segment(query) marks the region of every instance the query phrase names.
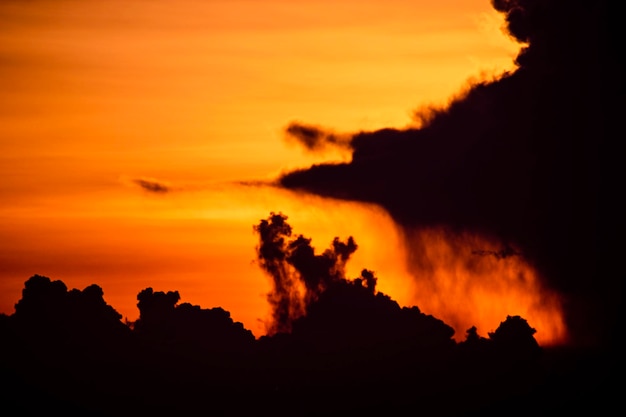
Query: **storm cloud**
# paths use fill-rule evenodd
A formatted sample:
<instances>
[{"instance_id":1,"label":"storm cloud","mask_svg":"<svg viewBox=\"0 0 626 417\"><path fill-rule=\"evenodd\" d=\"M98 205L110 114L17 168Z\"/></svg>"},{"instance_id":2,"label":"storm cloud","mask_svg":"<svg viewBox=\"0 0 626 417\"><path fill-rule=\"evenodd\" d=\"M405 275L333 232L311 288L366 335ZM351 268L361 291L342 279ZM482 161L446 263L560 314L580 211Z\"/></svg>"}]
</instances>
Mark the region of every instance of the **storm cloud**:
<instances>
[{"instance_id":1,"label":"storm cloud","mask_svg":"<svg viewBox=\"0 0 626 417\"><path fill-rule=\"evenodd\" d=\"M608 10L605 2L512 0L493 0L493 7L504 15L508 34L523 44L516 61L518 68L494 80L474 83L467 92L452 100L449 106L423 115L420 128L395 129L390 128L352 134L348 143L353 150L350 163L321 164L287 173L280 178L281 186L335 198L375 203L385 208L410 237L417 230L438 228L450 233L472 233L499 240L504 247L514 247L537 268L549 288L559 291L566 300L568 324L579 341L610 339L613 325L610 321L619 305L620 282L613 278L607 265L606 238L611 226L603 207L609 197L600 190L614 180L614 165L603 160L614 130L621 131L614 118L624 109L622 68L613 49L614 42L608 30Z\"/></svg>"}]
</instances>

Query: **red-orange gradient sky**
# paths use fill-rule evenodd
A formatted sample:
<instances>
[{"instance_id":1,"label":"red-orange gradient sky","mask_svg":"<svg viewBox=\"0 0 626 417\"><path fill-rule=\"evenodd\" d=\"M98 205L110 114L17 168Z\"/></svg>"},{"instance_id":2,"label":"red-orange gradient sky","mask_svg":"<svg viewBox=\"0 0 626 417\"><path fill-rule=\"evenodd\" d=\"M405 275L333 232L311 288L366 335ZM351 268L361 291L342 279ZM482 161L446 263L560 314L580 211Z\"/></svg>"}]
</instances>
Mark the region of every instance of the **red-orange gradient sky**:
<instances>
[{"instance_id":1,"label":"red-orange gradient sky","mask_svg":"<svg viewBox=\"0 0 626 417\"><path fill-rule=\"evenodd\" d=\"M347 268L352 276L366 266L379 275L379 288L404 305L420 302L417 287L405 262L406 250L392 221L382 210L354 203L340 203L237 182L273 179L283 170L347 156L339 154L309 155L285 141L283 130L290 121L310 122L347 132L409 125L412 111L424 105L444 103L471 79L511 69L518 47L500 31L502 21L486 0L444 0L440 1L376 0L343 1L161 0L38 0L0 2L0 312L11 314L25 281L35 273L62 280L72 289L96 283L104 289L105 300L131 321L137 318L136 295L143 288L180 291L182 300L206 307L222 306L258 336L262 334L269 309L265 298L270 282L254 263L256 238L251 227L274 210L286 213L296 232L312 237L314 246L323 251L334 237L353 235L360 246ZM533 298L531 303L520 300L515 308L538 329L537 339L547 341L562 338L564 329L540 323L556 311L529 306L539 297L537 288L523 287L520 294ZM493 314L476 310L479 332L485 335L506 318L500 310ZM137 178L153 179L170 186L170 193L149 193L134 183ZM432 314L444 313L432 302L421 308Z\"/></svg>"}]
</instances>

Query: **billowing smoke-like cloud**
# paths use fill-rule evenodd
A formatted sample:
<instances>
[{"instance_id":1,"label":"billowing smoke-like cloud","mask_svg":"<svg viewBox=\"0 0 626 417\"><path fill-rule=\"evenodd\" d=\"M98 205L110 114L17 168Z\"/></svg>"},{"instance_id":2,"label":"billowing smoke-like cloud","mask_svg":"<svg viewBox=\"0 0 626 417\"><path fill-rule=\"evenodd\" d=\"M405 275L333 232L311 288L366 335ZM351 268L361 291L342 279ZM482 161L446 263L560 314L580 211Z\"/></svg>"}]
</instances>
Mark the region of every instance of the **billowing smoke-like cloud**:
<instances>
[{"instance_id":1,"label":"billowing smoke-like cloud","mask_svg":"<svg viewBox=\"0 0 626 417\"><path fill-rule=\"evenodd\" d=\"M351 236L344 242L337 238L333 240L331 247L321 254L316 254L310 239L300 235L292 237L292 228L287 222L287 216L280 213L271 213L268 219L264 219L253 228L259 234L259 245L256 250L260 266L272 277L272 291L267 295L272 309L272 321L268 326L268 334L290 332L293 321L305 314L308 306L318 298L331 284L345 279L345 264L358 247ZM365 285L375 285L375 278L364 273Z\"/></svg>"},{"instance_id":2,"label":"billowing smoke-like cloud","mask_svg":"<svg viewBox=\"0 0 626 417\"><path fill-rule=\"evenodd\" d=\"M488 240L484 236L467 233L450 232L440 229L419 229L406 236L406 241L411 243L408 268L416 279L413 285L415 292L414 300L421 308L442 319L457 330L457 340L468 327L475 326L482 332L495 328L503 316L514 314L528 319L537 328L537 338L544 344L558 344L566 342L568 336L563 316L561 298L542 284L536 271L520 251L510 246L502 247L497 240Z\"/></svg>"},{"instance_id":3,"label":"billowing smoke-like cloud","mask_svg":"<svg viewBox=\"0 0 626 417\"><path fill-rule=\"evenodd\" d=\"M574 338L581 342L611 337L612 325L597 320L610 320L618 303L619 283L608 275L598 259L606 259L599 227L604 218L599 205L601 183L610 180L611 165L601 163L601 152L607 145L619 110L610 108L608 103L616 103L623 111L623 82L617 57L611 48L605 2L542 0L493 0L494 7L504 14L508 32L517 40L525 43L516 59L519 68L493 81L478 82L444 108L418 113L422 125L418 128L381 130L355 133L348 140L353 151L350 163L318 165L284 174L279 181L285 187L337 198L376 203L385 208L411 237L421 229L443 229L447 232L470 232L518 249L543 278L548 288L559 291L566 299L568 326L572 328ZM313 129L306 136L313 145L326 136ZM588 319L593 312L598 319Z\"/></svg>"}]
</instances>

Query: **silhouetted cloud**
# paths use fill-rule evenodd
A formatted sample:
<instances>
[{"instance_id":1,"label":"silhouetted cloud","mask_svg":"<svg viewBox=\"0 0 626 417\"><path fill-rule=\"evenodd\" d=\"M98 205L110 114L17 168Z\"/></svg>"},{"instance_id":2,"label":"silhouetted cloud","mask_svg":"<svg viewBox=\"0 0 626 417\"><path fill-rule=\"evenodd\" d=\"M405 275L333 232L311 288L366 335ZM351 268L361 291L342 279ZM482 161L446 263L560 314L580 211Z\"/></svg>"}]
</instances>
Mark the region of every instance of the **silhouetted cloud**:
<instances>
[{"instance_id":1,"label":"silhouetted cloud","mask_svg":"<svg viewBox=\"0 0 626 417\"><path fill-rule=\"evenodd\" d=\"M276 180L243 180L239 181L235 181L230 184L237 185L247 187L259 187L278 186L278 184Z\"/></svg>"},{"instance_id":2,"label":"silhouetted cloud","mask_svg":"<svg viewBox=\"0 0 626 417\"><path fill-rule=\"evenodd\" d=\"M505 245L517 248L539 271L549 288L558 290L566 299L567 319L573 338L580 343L598 342L612 337L612 320L619 304L621 283L610 276L609 269L599 261L610 259L600 247L611 229L599 203L608 199L600 190L604 184L613 181L614 164L601 162L614 129L621 131L615 119L624 109L622 68L612 47L615 43L608 30L608 10L605 2L512 0L493 0L494 7L505 15L508 31L517 41L526 42L516 60L520 68L492 81L477 82L445 108L433 108L419 113L421 128L389 129L354 133L348 141L353 155L350 163L321 164L287 173L280 178L282 186L336 198L376 203L387 209L409 236L421 228L473 233L498 239ZM326 136L314 129L302 129L307 148Z\"/></svg>"},{"instance_id":3,"label":"silhouetted cloud","mask_svg":"<svg viewBox=\"0 0 626 417\"><path fill-rule=\"evenodd\" d=\"M81 291L77 289L68 290L65 284L58 280L52 281L47 276L35 275L25 282L22 297L16 304L14 318L23 328L31 328L31 335L38 337L50 337L52 344L50 348L58 342L62 344L64 340L52 336L53 334L62 335L77 344L87 344L94 349L100 349L100 344L123 336L128 329L120 322L122 316L112 307L103 300L103 290L98 285L92 284Z\"/></svg>"},{"instance_id":4,"label":"silhouetted cloud","mask_svg":"<svg viewBox=\"0 0 626 417\"><path fill-rule=\"evenodd\" d=\"M197 352L203 355L219 352L232 353L249 350L254 338L252 332L244 328L242 323L234 322L228 312L219 307L206 309L186 303L178 304L180 297L178 291L155 291L150 287L143 290L137 295L140 317L134 324L134 330L141 337L146 339L150 342L185 350L187 355L191 352Z\"/></svg>"},{"instance_id":5,"label":"silhouetted cloud","mask_svg":"<svg viewBox=\"0 0 626 417\"><path fill-rule=\"evenodd\" d=\"M172 190L170 187L164 183L153 180L138 178L131 181L146 191L153 193L166 193Z\"/></svg>"},{"instance_id":6,"label":"silhouetted cloud","mask_svg":"<svg viewBox=\"0 0 626 417\"><path fill-rule=\"evenodd\" d=\"M296 141L309 151L314 152L318 152L323 151L330 147L349 148L350 144L349 136L337 134L313 125L308 125L296 122L291 122L285 130L288 137Z\"/></svg>"},{"instance_id":7,"label":"silhouetted cloud","mask_svg":"<svg viewBox=\"0 0 626 417\"><path fill-rule=\"evenodd\" d=\"M268 327L269 333L290 332L293 321L306 313L308 306L318 298L332 283L345 279L345 263L358 247L351 236L344 243L338 238L334 239L331 247L318 256L311 244L311 240L301 235L292 237L292 228L287 222L287 217L281 213L271 213L268 219L264 219L253 228L259 235L259 245L256 250L260 266L271 276L273 286L268 298L273 310L273 320Z\"/></svg>"}]
</instances>

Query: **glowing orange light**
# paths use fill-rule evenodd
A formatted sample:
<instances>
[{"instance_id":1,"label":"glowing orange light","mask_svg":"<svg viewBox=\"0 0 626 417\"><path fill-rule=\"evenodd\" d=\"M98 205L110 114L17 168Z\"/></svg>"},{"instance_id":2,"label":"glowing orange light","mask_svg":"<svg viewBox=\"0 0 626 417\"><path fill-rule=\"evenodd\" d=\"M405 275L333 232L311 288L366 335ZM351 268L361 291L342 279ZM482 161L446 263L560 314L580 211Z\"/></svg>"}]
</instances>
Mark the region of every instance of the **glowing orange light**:
<instances>
[{"instance_id":1,"label":"glowing orange light","mask_svg":"<svg viewBox=\"0 0 626 417\"><path fill-rule=\"evenodd\" d=\"M407 236L410 270L415 278L415 292L414 301L424 312L434 315L455 328L456 340L464 340L466 330L475 325L480 334L486 337L488 332L493 332L508 315L521 315L537 332L534 336L542 346L566 342L567 333L558 295L543 287L536 271L522 255L514 251L503 252L501 244L494 240L481 236L469 234L452 234L442 230L431 229L415 231Z\"/></svg>"}]
</instances>

